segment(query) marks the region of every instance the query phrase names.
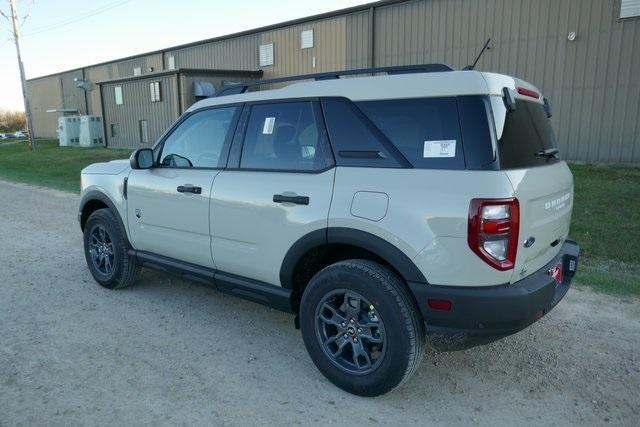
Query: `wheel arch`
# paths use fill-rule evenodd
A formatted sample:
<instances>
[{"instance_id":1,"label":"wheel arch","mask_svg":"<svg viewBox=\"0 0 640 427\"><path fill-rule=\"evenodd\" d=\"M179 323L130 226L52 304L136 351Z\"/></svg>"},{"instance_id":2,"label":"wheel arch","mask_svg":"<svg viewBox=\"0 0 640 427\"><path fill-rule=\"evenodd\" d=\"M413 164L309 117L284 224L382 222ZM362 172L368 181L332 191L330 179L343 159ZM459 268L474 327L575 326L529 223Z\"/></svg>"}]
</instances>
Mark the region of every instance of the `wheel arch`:
<instances>
[{"instance_id":1,"label":"wheel arch","mask_svg":"<svg viewBox=\"0 0 640 427\"><path fill-rule=\"evenodd\" d=\"M330 227L324 229L316 230L307 234L294 243L285 256L280 271L280 281L283 288L295 290L299 285L296 279L297 270L313 251L325 247L346 246L359 249L378 258L391 267L407 282L427 283L426 279L422 273L409 257L396 246L377 236L361 230L343 227Z\"/></svg>"},{"instance_id":2,"label":"wheel arch","mask_svg":"<svg viewBox=\"0 0 640 427\"><path fill-rule=\"evenodd\" d=\"M85 194L81 199L78 217L80 224L81 230L84 231L86 223L90 215L97 210L105 208L110 209L119 223L119 224L125 232L125 237L127 245L130 245L127 233L127 229L115 204L107 195L97 190L93 190Z\"/></svg>"}]
</instances>

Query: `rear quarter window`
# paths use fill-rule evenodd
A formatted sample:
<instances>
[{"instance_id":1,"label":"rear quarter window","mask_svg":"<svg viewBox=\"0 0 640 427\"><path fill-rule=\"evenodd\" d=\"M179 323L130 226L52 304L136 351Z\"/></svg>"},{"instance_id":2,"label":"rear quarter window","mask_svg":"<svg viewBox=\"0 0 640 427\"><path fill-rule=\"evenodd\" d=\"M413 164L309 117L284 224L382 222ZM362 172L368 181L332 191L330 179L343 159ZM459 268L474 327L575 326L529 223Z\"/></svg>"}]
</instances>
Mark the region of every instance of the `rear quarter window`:
<instances>
[{"instance_id":1,"label":"rear quarter window","mask_svg":"<svg viewBox=\"0 0 640 427\"><path fill-rule=\"evenodd\" d=\"M369 119L389 140L415 168L430 169L465 169L465 160L458 114L457 98L449 97L447 98L432 98L368 101L357 102L356 104Z\"/></svg>"}]
</instances>

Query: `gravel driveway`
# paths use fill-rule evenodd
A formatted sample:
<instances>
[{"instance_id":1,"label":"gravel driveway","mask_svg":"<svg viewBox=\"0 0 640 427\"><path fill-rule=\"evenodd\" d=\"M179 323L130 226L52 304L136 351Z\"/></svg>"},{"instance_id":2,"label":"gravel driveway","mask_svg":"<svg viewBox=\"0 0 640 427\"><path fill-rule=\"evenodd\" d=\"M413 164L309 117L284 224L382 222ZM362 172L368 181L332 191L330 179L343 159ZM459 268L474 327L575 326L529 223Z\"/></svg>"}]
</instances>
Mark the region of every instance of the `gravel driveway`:
<instances>
[{"instance_id":1,"label":"gravel driveway","mask_svg":"<svg viewBox=\"0 0 640 427\"><path fill-rule=\"evenodd\" d=\"M531 328L491 345L450 354L428 350L416 375L406 385L383 397L368 399L346 394L325 380L310 361L291 316L175 278L146 270L139 285L120 291L106 291L94 283L85 265L80 231L76 219L79 196L0 181L0 425L104 425L177 424L199 425L354 424L475 424L484 425L597 424L636 425L640 416L640 311L638 301L609 297L574 288L557 308Z\"/></svg>"}]
</instances>

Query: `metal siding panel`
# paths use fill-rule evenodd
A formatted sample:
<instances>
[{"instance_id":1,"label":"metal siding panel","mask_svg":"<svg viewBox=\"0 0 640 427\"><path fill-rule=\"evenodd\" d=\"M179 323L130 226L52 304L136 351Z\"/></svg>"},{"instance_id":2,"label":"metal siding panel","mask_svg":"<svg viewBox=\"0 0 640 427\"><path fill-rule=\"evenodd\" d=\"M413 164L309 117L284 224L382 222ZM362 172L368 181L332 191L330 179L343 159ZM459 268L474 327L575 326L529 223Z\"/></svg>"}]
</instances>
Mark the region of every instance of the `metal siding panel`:
<instances>
[{"instance_id":1,"label":"metal siding panel","mask_svg":"<svg viewBox=\"0 0 640 427\"><path fill-rule=\"evenodd\" d=\"M82 79L82 70L75 70L60 75L60 80L62 95L62 103L61 107L67 109L76 109L82 114L86 114L84 91L83 89L78 88L74 79Z\"/></svg>"},{"instance_id":2,"label":"metal siding panel","mask_svg":"<svg viewBox=\"0 0 640 427\"><path fill-rule=\"evenodd\" d=\"M168 63L167 57L174 56L176 68L183 68L220 69L255 70L259 68L258 63L258 55L259 35L256 34L224 40L165 52L165 63Z\"/></svg>"},{"instance_id":3,"label":"metal siding panel","mask_svg":"<svg viewBox=\"0 0 640 427\"><path fill-rule=\"evenodd\" d=\"M367 67L370 65L369 48L369 39L370 35L369 20L370 12L362 12L346 16L346 38L345 67L350 69Z\"/></svg>"},{"instance_id":4,"label":"metal siding panel","mask_svg":"<svg viewBox=\"0 0 640 427\"><path fill-rule=\"evenodd\" d=\"M53 76L27 81L27 92L30 102L30 107L33 125L33 132L35 137L57 138L58 117L62 115L58 113L47 113L46 109L61 108L62 100L59 76Z\"/></svg>"},{"instance_id":5,"label":"metal siding panel","mask_svg":"<svg viewBox=\"0 0 640 427\"><path fill-rule=\"evenodd\" d=\"M117 83L105 84L103 88L105 111L105 121L109 146L115 148L140 148L139 120L147 120L148 125L149 143L145 146L152 146L157 139L178 116L175 104L177 95L175 87L175 75ZM160 80L162 101L153 103L150 100L150 94L149 83ZM124 101L122 105L115 105L114 87L122 86ZM116 138L110 138L110 123L119 123L120 136Z\"/></svg>"}]
</instances>

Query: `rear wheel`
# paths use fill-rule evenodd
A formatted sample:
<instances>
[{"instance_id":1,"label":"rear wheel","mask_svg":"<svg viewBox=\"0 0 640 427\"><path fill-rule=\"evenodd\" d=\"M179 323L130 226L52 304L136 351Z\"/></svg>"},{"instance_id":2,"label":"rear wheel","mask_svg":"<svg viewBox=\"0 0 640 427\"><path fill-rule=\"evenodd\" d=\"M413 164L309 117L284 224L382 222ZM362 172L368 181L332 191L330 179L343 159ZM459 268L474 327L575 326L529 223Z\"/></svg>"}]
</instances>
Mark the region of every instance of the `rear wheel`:
<instances>
[{"instance_id":1,"label":"rear wheel","mask_svg":"<svg viewBox=\"0 0 640 427\"><path fill-rule=\"evenodd\" d=\"M135 283L139 275L141 268L129 254L125 231L110 209L99 209L92 213L85 224L84 233L84 245L86 262L91 273L95 280L102 286L109 289L120 289Z\"/></svg>"},{"instance_id":2,"label":"rear wheel","mask_svg":"<svg viewBox=\"0 0 640 427\"><path fill-rule=\"evenodd\" d=\"M424 347L424 325L402 280L394 273L380 264L365 260L348 260L331 265L315 275L305 290L300 307L300 322L305 345L312 359L320 371L333 383L346 391L363 396L374 396L386 393L406 381L415 371L423 355Z\"/></svg>"}]
</instances>

